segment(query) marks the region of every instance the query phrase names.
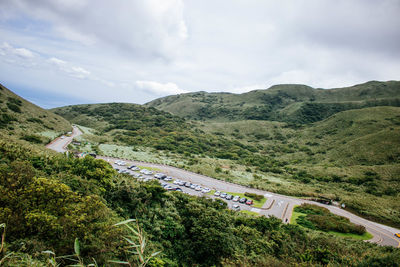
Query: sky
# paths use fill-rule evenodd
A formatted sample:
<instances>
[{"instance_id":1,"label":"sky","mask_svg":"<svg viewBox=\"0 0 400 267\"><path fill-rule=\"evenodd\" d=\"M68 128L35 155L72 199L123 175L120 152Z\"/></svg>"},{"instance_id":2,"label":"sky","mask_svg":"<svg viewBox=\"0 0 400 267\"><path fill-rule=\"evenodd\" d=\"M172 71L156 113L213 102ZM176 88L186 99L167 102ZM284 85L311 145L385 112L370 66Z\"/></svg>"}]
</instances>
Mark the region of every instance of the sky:
<instances>
[{"instance_id":1,"label":"sky","mask_svg":"<svg viewBox=\"0 0 400 267\"><path fill-rule=\"evenodd\" d=\"M25 98L44 108L85 103L125 102L141 104L163 96L197 91L242 93L256 89L265 89L276 84L298 83L320 88L334 88L348 86L373 80L400 80L400 0L282 0L278 1L264 0L70 0L0 0L0 83Z\"/></svg>"}]
</instances>

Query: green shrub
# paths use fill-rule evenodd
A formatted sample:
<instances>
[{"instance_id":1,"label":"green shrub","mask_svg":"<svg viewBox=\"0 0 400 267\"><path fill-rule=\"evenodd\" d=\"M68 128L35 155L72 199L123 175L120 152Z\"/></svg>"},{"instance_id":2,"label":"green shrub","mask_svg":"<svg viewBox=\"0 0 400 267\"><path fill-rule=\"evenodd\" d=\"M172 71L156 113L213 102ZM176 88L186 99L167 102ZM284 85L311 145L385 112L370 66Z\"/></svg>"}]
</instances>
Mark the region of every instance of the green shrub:
<instances>
[{"instance_id":1,"label":"green shrub","mask_svg":"<svg viewBox=\"0 0 400 267\"><path fill-rule=\"evenodd\" d=\"M40 137L36 135L25 135L22 137L20 138L29 142L37 144L41 144L42 142L42 141L41 137Z\"/></svg>"},{"instance_id":2,"label":"green shrub","mask_svg":"<svg viewBox=\"0 0 400 267\"><path fill-rule=\"evenodd\" d=\"M7 106L8 108L13 111L19 113L21 113L21 110L19 106L13 103L9 103L8 101Z\"/></svg>"},{"instance_id":3,"label":"green shrub","mask_svg":"<svg viewBox=\"0 0 400 267\"><path fill-rule=\"evenodd\" d=\"M264 197L263 195L259 195L254 193L245 192L244 195L257 201L259 201L263 199Z\"/></svg>"}]
</instances>

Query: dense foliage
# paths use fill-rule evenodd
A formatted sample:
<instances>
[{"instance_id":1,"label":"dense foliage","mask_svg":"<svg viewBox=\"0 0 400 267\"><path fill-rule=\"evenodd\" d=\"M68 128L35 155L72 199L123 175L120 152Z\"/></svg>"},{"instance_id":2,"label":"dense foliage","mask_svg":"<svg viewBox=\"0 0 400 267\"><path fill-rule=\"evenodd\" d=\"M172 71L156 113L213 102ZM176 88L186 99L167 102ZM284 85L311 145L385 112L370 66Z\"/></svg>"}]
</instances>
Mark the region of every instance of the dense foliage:
<instances>
[{"instance_id":1,"label":"dense foliage","mask_svg":"<svg viewBox=\"0 0 400 267\"><path fill-rule=\"evenodd\" d=\"M7 140L0 142L0 221L7 225L6 246L4 251L0 251L0 259L12 251L18 256L4 259L5 266L23 265L22 261L35 262L36 266L45 266L46 255L39 251L51 249L58 255L75 254L79 250L83 262L93 262L94 258L100 265L116 259L126 260L123 229L112 226L116 222L121 221L125 218L136 218L148 241L146 245L150 251L162 251L149 262L149 266L210 266L214 265L237 266L249 265L254 266L309 264L333 264L354 266L378 261L395 264L400 258L400 252L392 248L384 248L371 244L332 237L328 235L305 231L296 226L282 224L278 219L250 216L227 210L224 202L189 196L178 192L168 193L155 182L146 183L138 182L128 176L117 175L106 162L88 157L81 159L51 154ZM72 264L65 258L63 264ZM79 240L80 248L76 248L77 240ZM75 253L73 246L75 241Z\"/></svg>"}]
</instances>

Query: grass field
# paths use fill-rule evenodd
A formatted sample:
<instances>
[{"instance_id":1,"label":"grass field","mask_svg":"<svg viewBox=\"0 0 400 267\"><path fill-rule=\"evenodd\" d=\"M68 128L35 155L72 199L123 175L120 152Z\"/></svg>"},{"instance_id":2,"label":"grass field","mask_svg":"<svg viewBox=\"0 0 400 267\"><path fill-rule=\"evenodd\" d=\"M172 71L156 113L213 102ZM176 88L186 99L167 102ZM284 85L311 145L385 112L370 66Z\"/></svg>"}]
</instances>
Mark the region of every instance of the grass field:
<instances>
[{"instance_id":1,"label":"grass field","mask_svg":"<svg viewBox=\"0 0 400 267\"><path fill-rule=\"evenodd\" d=\"M342 237L355 239L358 240L368 240L374 237L373 236L371 233L367 232L366 231L363 235L359 235L350 233L345 233L333 232L331 231L327 233L333 234L333 235Z\"/></svg>"},{"instance_id":2,"label":"grass field","mask_svg":"<svg viewBox=\"0 0 400 267\"><path fill-rule=\"evenodd\" d=\"M39 135L50 138L50 139L54 139L58 137L61 133L62 132L50 131L45 131L38 133Z\"/></svg>"},{"instance_id":3,"label":"grass field","mask_svg":"<svg viewBox=\"0 0 400 267\"><path fill-rule=\"evenodd\" d=\"M363 235L359 235L350 233L343 233L331 231L327 232L336 236L337 236L359 240L368 240L374 237L373 236L371 233L367 232L366 231ZM306 216L307 214L299 212L294 211L295 206L293 209L292 216L290 220L290 224L297 225L297 218L301 216ZM299 225L300 227L304 227L300 225Z\"/></svg>"},{"instance_id":4,"label":"grass field","mask_svg":"<svg viewBox=\"0 0 400 267\"><path fill-rule=\"evenodd\" d=\"M241 210L240 212L250 215L255 216L260 216L260 214L259 213L247 210Z\"/></svg>"}]
</instances>

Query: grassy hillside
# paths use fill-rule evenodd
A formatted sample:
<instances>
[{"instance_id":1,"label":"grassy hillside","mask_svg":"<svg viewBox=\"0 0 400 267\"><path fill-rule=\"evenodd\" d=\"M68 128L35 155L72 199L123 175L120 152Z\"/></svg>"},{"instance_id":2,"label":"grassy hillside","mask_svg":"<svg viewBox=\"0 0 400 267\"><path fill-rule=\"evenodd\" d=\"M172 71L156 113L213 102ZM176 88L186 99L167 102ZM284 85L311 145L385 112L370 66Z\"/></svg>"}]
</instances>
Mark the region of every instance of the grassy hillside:
<instances>
[{"instance_id":1,"label":"grassy hillside","mask_svg":"<svg viewBox=\"0 0 400 267\"><path fill-rule=\"evenodd\" d=\"M41 142L45 143L49 141L54 137L60 134L71 130L71 126L69 122L60 116L56 115L50 111L41 108L22 98L6 88L0 84L0 134L9 135L18 138L26 139L31 142L41 143Z\"/></svg>"},{"instance_id":2,"label":"grassy hillside","mask_svg":"<svg viewBox=\"0 0 400 267\"><path fill-rule=\"evenodd\" d=\"M270 120L294 123L309 123L322 120L336 113L346 110L377 106L400 106L400 82L396 81L382 82L373 81L350 87L334 89L315 89L308 86L291 84L283 85L277 85L265 90L257 90L241 94L215 93L198 92L164 97L147 103L146 106L153 107L186 118L201 120L244 120L248 119L257 120Z\"/></svg>"},{"instance_id":3,"label":"grassy hillside","mask_svg":"<svg viewBox=\"0 0 400 267\"><path fill-rule=\"evenodd\" d=\"M126 144L134 147L139 146L151 147L157 150L169 151L175 153L189 155L194 154L201 155L216 156L220 155L221 157L230 150L234 149L247 154L251 153L255 148L243 144L234 140L230 140L216 135L206 134L195 127L196 123L188 122L181 118L153 108L149 108L134 104L113 103L109 104L101 104L70 106L53 109L55 113L60 115L74 123L88 127L92 127L97 130L97 135L105 138L97 142L102 143L110 142L118 144Z\"/></svg>"}]
</instances>

